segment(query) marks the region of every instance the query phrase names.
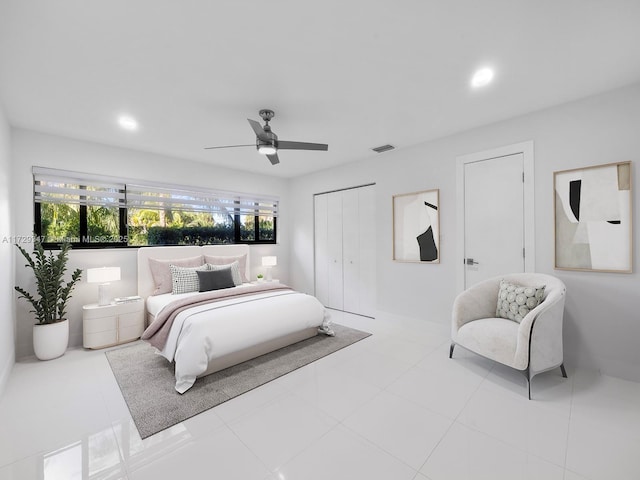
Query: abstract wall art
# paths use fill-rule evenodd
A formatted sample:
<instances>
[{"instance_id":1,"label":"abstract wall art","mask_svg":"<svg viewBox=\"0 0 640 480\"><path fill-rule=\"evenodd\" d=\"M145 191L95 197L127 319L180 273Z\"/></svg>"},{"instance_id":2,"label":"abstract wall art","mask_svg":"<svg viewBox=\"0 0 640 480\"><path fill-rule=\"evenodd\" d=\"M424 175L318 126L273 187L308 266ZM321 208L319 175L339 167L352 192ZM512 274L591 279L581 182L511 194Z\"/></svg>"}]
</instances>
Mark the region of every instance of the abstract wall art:
<instances>
[{"instance_id":1,"label":"abstract wall art","mask_svg":"<svg viewBox=\"0 0 640 480\"><path fill-rule=\"evenodd\" d=\"M594 271L628 273L632 273L632 189L631 162L620 162L577 169L554 172L555 246L555 268L565 270Z\"/></svg>"},{"instance_id":2,"label":"abstract wall art","mask_svg":"<svg viewBox=\"0 0 640 480\"><path fill-rule=\"evenodd\" d=\"M440 259L439 197L439 189L397 195L393 195L393 260L403 262L439 263Z\"/></svg>"}]
</instances>

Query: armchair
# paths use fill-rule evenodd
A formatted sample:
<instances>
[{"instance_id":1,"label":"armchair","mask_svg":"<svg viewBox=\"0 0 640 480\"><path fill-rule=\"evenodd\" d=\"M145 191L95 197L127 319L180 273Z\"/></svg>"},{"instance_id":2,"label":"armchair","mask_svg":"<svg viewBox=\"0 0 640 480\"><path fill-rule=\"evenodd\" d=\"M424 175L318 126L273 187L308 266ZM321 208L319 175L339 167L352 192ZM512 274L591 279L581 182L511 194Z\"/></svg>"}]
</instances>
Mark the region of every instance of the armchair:
<instances>
[{"instance_id":1,"label":"armchair","mask_svg":"<svg viewBox=\"0 0 640 480\"><path fill-rule=\"evenodd\" d=\"M449 357L452 358L454 347L458 345L477 354L521 371L527 379L529 399L531 399L531 379L538 374L560 366L563 377L567 377L563 362L562 328L566 288L563 282L557 278L549 275L534 273L521 273L500 276L483 281L471 287L458 295L453 303L452 322L452 340ZM535 287L545 285L544 295L541 302L522 318L520 322L503 318L496 318L496 307L501 280L524 286Z\"/></svg>"}]
</instances>

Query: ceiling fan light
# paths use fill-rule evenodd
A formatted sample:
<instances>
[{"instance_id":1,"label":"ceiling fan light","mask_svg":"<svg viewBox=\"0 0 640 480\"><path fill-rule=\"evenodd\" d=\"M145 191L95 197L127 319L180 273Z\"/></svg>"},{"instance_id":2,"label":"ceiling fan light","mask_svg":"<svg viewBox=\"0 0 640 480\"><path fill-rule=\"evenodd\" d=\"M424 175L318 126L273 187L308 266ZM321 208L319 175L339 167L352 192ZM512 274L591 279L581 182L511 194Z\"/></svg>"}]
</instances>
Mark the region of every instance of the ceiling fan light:
<instances>
[{"instance_id":1,"label":"ceiling fan light","mask_svg":"<svg viewBox=\"0 0 640 480\"><path fill-rule=\"evenodd\" d=\"M261 154L265 155L269 155L276 154L277 150L275 146L271 145L259 145L258 148L258 152Z\"/></svg>"}]
</instances>

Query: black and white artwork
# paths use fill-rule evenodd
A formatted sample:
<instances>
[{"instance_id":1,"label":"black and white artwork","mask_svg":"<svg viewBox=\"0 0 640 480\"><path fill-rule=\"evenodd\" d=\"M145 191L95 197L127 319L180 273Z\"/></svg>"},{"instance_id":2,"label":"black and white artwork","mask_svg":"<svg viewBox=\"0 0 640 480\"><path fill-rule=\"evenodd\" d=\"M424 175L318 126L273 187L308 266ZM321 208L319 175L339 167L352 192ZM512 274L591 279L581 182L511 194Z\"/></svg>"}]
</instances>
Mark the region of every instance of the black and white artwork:
<instances>
[{"instance_id":1,"label":"black and white artwork","mask_svg":"<svg viewBox=\"0 0 640 480\"><path fill-rule=\"evenodd\" d=\"M631 162L622 162L578 169L554 172L555 207L555 269L595 271L630 273L632 269L632 244Z\"/></svg>"},{"instance_id":2,"label":"black and white artwork","mask_svg":"<svg viewBox=\"0 0 640 480\"><path fill-rule=\"evenodd\" d=\"M397 261L408 262L439 263L440 257L439 206L439 189L393 196L393 259Z\"/></svg>"}]
</instances>

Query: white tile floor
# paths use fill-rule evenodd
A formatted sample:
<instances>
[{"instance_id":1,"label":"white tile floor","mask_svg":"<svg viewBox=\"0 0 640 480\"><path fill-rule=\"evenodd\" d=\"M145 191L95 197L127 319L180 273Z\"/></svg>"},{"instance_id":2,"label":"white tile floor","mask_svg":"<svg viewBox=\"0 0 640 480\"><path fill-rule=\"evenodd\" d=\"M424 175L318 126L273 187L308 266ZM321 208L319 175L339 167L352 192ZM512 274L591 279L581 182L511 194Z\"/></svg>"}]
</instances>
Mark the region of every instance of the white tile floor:
<instances>
[{"instance_id":1,"label":"white tile floor","mask_svg":"<svg viewBox=\"0 0 640 480\"><path fill-rule=\"evenodd\" d=\"M559 370L538 376L532 384L533 401L527 401L523 375L458 349L450 361L446 329L424 321L383 315L375 320L334 312L334 322L373 332L374 336L142 441L137 434L103 351L70 350L62 358L47 362L30 361L17 363L0 403L0 480L146 479L337 480L428 480L459 479L557 480L640 479L640 384L567 367L569 379L562 379Z\"/></svg>"}]
</instances>

